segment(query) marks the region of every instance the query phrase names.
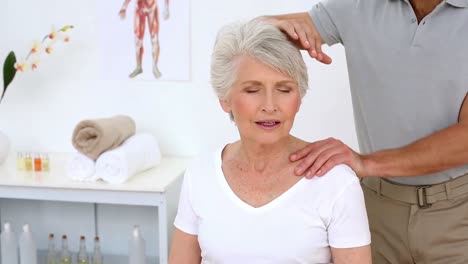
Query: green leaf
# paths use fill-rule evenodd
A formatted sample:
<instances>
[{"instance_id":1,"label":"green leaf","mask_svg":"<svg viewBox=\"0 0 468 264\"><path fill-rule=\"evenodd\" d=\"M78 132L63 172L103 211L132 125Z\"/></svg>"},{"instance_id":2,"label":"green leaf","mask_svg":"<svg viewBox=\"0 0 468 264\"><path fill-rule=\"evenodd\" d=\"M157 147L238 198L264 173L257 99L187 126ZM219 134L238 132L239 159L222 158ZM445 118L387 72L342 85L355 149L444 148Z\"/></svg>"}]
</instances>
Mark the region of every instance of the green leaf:
<instances>
[{"instance_id":1,"label":"green leaf","mask_svg":"<svg viewBox=\"0 0 468 264\"><path fill-rule=\"evenodd\" d=\"M16 72L15 65L16 61L16 57L13 51L11 51L5 60L3 68L3 76L4 86L2 94L0 98L0 102L2 100L9 85L13 80L15 76Z\"/></svg>"},{"instance_id":2,"label":"green leaf","mask_svg":"<svg viewBox=\"0 0 468 264\"><path fill-rule=\"evenodd\" d=\"M58 31L66 32L64 31L66 31L70 29L73 29L75 27L72 25L67 25L63 27Z\"/></svg>"}]
</instances>

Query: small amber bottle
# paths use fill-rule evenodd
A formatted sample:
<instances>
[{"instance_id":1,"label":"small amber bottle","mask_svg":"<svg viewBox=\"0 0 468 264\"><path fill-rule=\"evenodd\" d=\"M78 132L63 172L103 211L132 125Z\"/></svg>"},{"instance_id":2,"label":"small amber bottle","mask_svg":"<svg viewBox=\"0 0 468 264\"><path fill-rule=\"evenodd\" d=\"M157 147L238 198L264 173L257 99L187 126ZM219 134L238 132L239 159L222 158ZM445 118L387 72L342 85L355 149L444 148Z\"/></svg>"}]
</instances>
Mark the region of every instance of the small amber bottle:
<instances>
[{"instance_id":1,"label":"small amber bottle","mask_svg":"<svg viewBox=\"0 0 468 264\"><path fill-rule=\"evenodd\" d=\"M39 154L40 153L36 153L34 156L34 170L38 172L41 171L42 171L42 163L41 158Z\"/></svg>"},{"instance_id":2,"label":"small amber bottle","mask_svg":"<svg viewBox=\"0 0 468 264\"><path fill-rule=\"evenodd\" d=\"M33 163L32 158L30 153L26 153L24 159L25 167L26 171L32 171L33 169Z\"/></svg>"}]
</instances>

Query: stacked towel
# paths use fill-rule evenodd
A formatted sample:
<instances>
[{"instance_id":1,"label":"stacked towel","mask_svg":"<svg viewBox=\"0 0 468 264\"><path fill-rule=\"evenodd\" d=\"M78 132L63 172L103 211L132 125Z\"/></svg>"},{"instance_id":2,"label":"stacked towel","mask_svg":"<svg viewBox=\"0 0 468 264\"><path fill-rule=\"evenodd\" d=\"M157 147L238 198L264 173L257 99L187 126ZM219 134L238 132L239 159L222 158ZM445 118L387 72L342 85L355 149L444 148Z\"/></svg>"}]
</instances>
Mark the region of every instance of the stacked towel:
<instances>
[{"instance_id":1,"label":"stacked towel","mask_svg":"<svg viewBox=\"0 0 468 264\"><path fill-rule=\"evenodd\" d=\"M75 128L73 132L72 141L73 146L79 151L93 160L96 160L100 154L106 151L114 149L122 144L126 139L135 134L135 122L129 117L120 115L115 117L81 121Z\"/></svg>"},{"instance_id":2,"label":"stacked towel","mask_svg":"<svg viewBox=\"0 0 468 264\"><path fill-rule=\"evenodd\" d=\"M124 182L137 173L144 171L160 163L161 157L159 146L154 136L146 133L141 133L128 138L122 145L112 150L104 152L96 161L96 170L95 175L110 183L119 184Z\"/></svg>"},{"instance_id":3,"label":"stacked towel","mask_svg":"<svg viewBox=\"0 0 468 264\"><path fill-rule=\"evenodd\" d=\"M94 176L95 170L95 161L81 153L75 153L71 159L68 162L66 166L66 172L67 176L73 180L80 181L94 181L98 179Z\"/></svg>"}]
</instances>

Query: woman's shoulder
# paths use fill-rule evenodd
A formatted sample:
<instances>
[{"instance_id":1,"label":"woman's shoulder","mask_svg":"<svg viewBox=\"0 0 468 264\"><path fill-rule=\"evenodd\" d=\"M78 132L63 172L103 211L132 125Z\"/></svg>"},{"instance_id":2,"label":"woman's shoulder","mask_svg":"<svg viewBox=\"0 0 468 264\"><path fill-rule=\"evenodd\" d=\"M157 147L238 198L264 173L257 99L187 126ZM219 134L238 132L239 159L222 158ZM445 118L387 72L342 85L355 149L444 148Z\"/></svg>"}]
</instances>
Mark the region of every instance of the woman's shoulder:
<instances>
[{"instance_id":1,"label":"woman's shoulder","mask_svg":"<svg viewBox=\"0 0 468 264\"><path fill-rule=\"evenodd\" d=\"M349 166L345 164L339 164L334 167L322 177L328 177L331 179L330 180L349 183L350 182L359 182L359 180L356 174L353 169Z\"/></svg>"},{"instance_id":2,"label":"woman's shoulder","mask_svg":"<svg viewBox=\"0 0 468 264\"><path fill-rule=\"evenodd\" d=\"M335 177L336 178L340 180L350 180L348 179L358 180L357 176L353 169L349 166L345 164L339 164L334 167L322 177L329 176Z\"/></svg>"},{"instance_id":3,"label":"woman's shoulder","mask_svg":"<svg viewBox=\"0 0 468 264\"><path fill-rule=\"evenodd\" d=\"M334 193L338 194L339 193L348 187L353 184L359 184L359 179L356 174L352 169L352 168L345 164L339 164L334 167L324 175L319 177L315 176L317 183L321 185L321 187L326 188L334 188Z\"/></svg>"}]
</instances>

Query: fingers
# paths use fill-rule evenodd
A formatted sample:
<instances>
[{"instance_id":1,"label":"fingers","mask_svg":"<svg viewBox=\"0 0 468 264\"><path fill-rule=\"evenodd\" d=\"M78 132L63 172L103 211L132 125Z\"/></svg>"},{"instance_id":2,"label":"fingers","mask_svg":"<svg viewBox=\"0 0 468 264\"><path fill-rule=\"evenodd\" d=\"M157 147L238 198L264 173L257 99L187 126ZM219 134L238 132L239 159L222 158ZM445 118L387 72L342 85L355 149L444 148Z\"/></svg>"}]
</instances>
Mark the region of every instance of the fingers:
<instances>
[{"instance_id":1,"label":"fingers","mask_svg":"<svg viewBox=\"0 0 468 264\"><path fill-rule=\"evenodd\" d=\"M348 147L339 141L337 140L332 146L321 153L317 158L314 163L309 169L306 173L306 177L321 176L325 175L328 171L338 164L347 163L351 160L351 153Z\"/></svg>"},{"instance_id":2,"label":"fingers","mask_svg":"<svg viewBox=\"0 0 468 264\"><path fill-rule=\"evenodd\" d=\"M303 159L299 165L295 169L295 174L299 176L304 174L315 162L318 156L325 150L329 148L328 144L332 144L335 139L329 138L324 140L318 141L310 144L303 149L291 155L291 161L295 161Z\"/></svg>"},{"instance_id":3,"label":"fingers","mask_svg":"<svg viewBox=\"0 0 468 264\"><path fill-rule=\"evenodd\" d=\"M287 34L299 48L307 50L310 56L320 62L326 64L331 64L332 60L329 56L322 51L323 40L320 35L311 18L307 13L299 13L297 14L292 14L295 16L281 17L266 17L267 20L274 25Z\"/></svg>"},{"instance_id":4,"label":"fingers","mask_svg":"<svg viewBox=\"0 0 468 264\"><path fill-rule=\"evenodd\" d=\"M288 21L280 21L276 23L276 24L279 29L284 32L291 38L294 40L299 40L299 36L296 31L293 25L293 24Z\"/></svg>"},{"instance_id":5,"label":"fingers","mask_svg":"<svg viewBox=\"0 0 468 264\"><path fill-rule=\"evenodd\" d=\"M332 62L332 58L330 57L326 54L322 52L322 53L319 54L320 61L319 59L319 61L325 64L331 64Z\"/></svg>"},{"instance_id":6,"label":"fingers","mask_svg":"<svg viewBox=\"0 0 468 264\"><path fill-rule=\"evenodd\" d=\"M328 143L329 143L331 138L327 139L314 142L309 144L304 148L295 152L290 156L290 160L294 162L295 161L299 160L307 156L313 151Z\"/></svg>"},{"instance_id":7,"label":"fingers","mask_svg":"<svg viewBox=\"0 0 468 264\"><path fill-rule=\"evenodd\" d=\"M343 163L353 167L353 158L355 154L348 146L339 140L332 138L328 138L328 139L315 142L310 144L306 147L298 151L291 156L292 161L303 159L299 165L295 169L295 175L303 175L307 178L311 178L314 176L322 176L335 166Z\"/></svg>"},{"instance_id":8,"label":"fingers","mask_svg":"<svg viewBox=\"0 0 468 264\"><path fill-rule=\"evenodd\" d=\"M299 48L303 49L308 50L312 47L312 43L315 43L312 32L307 22L303 19L293 19L289 20L282 20L275 23L277 27L288 35L292 39L298 44Z\"/></svg>"},{"instance_id":9,"label":"fingers","mask_svg":"<svg viewBox=\"0 0 468 264\"><path fill-rule=\"evenodd\" d=\"M320 176L319 177L324 175L334 167L337 165L342 164L346 164L349 159L348 155L344 154L338 154L333 156L325 162L318 171L317 170L316 176Z\"/></svg>"},{"instance_id":10,"label":"fingers","mask_svg":"<svg viewBox=\"0 0 468 264\"><path fill-rule=\"evenodd\" d=\"M290 22L294 28L299 38L300 43L302 47L303 48L307 50L311 48L316 41L313 37L314 35L311 30L309 26L306 22L305 20L301 19L299 20L294 20L290 21Z\"/></svg>"},{"instance_id":11,"label":"fingers","mask_svg":"<svg viewBox=\"0 0 468 264\"><path fill-rule=\"evenodd\" d=\"M315 41L311 46L311 47L308 51L310 57L314 58L318 61L325 64L330 64L332 63L332 59L327 54L323 52L321 47L323 43L322 43L319 41Z\"/></svg>"}]
</instances>

